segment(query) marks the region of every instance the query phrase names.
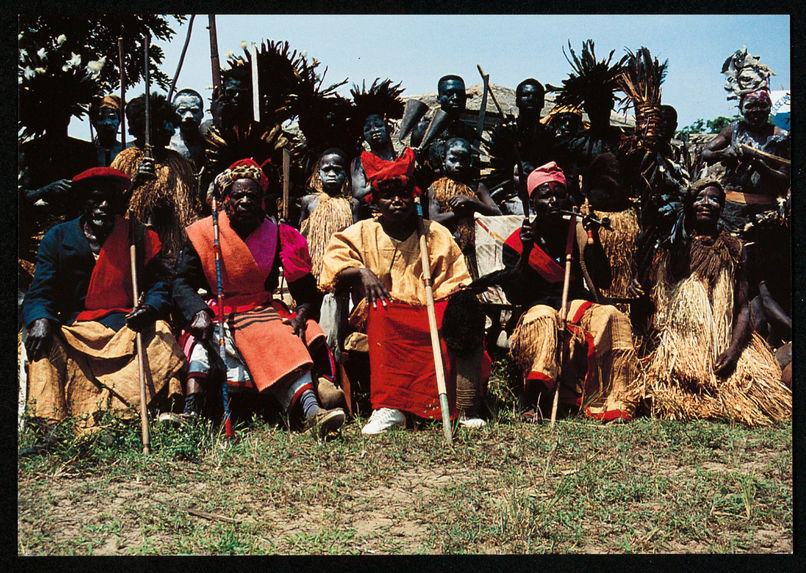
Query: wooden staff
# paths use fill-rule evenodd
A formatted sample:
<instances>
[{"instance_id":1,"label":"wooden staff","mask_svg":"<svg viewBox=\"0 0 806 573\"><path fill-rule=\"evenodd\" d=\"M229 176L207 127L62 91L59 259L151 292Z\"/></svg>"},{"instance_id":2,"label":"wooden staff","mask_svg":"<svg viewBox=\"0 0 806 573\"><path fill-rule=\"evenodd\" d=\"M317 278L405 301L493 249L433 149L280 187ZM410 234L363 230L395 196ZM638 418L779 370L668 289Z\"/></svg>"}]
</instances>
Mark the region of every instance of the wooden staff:
<instances>
[{"instance_id":1,"label":"wooden staff","mask_svg":"<svg viewBox=\"0 0 806 573\"><path fill-rule=\"evenodd\" d=\"M452 445L452 433L450 417L450 410L448 401L445 377L436 317L427 240L424 227L422 206L419 197L415 199L417 208L417 228L423 268L423 280L425 285L429 328L436 373L437 383L444 435L447 443Z\"/></svg>"},{"instance_id":2,"label":"wooden staff","mask_svg":"<svg viewBox=\"0 0 806 573\"><path fill-rule=\"evenodd\" d=\"M288 211L290 196L290 152L287 147L283 147L282 152L282 170L283 174L282 205L282 218L283 222L288 222Z\"/></svg>"},{"instance_id":3,"label":"wooden staff","mask_svg":"<svg viewBox=\"0 0 806 573\"><path fill-rule=\"evenodd\" d=\"M232 426L230 412L230 404L228 388L228 383L226 377L225 347L224 312L224 296L221 263L222 258L219 234L217 195L219 189L215 189L212 196L212 218L214 238L213 244L216 276L217 318L218 322L219 344L219 356L224 367L224 379L222 382L222 398L224 410L225 427L225 431L227 438L231 439L235 436Z\"/></svg>"},{"instance_id":4,"label":"wooden staff","mask_svg":"<svg viewBox=\"0 0 806 573\"><path fill-rule=\"evenodd\" d=\"M221 95L221 78L217 40L217 34L214 14L208 14L208 25L210 42L211 60L212 75L214 90L213 94L213 99Z\"/></svg>"},{"instance_id":5,"label":"wooden staff","mask_svg":"<svg viewBox=\"0 0 806 573\"><path fill-rule=\"evenodd\" d=\"M118 52L119 60L120 82L120 115L121 137L121 143L122 149L126 149L126 144L125 125L126 127L124 108L125 110L125 78L124 67L123 44L123 38L118 36Z\"/></svg>"},{"instance_id":6,"label":"wooden staff","mask_svg":"<svg viewBox=\"0 0 806 573\"><path fill-rule=\"evenodd\" d=\"M561 382L563 351L568 309L568 298L573 249L573 245L576 234L576 215L571 215L570 218L566 243L565 256L565 269L561 302L560 315L560 328L557 353L558 357L558 366L551 415L550 427L553 429L556 421L559 399L559 390Z\"/></svg>"},{"instance_id":7,"label":"wooden staff","mask_svg":"<svg viewBox=\"0 0 806 573\"><path fill-rule=\"evenodd\" d=\"M772 161L784 165L789 166L791 165L791 161L787 159L768 153L758 149L746 144L742 143L740 147L757 155L762 158L767 159Z\"/></svg>"},{"instance_id":8,"label":"wooden staff","mask_svg":"<svg viewBox=\"0 0 806 573\"><path fill-rule=\"evenodd\" d=\"M192 29L195 17L195 15L191 15L188 26L188 29L186 37L180 56L176 71L174 75L168 95L168 102L170 103L181 71L188 47L191 36Z\"/></svg>"},{"instance_id":9,"label":"wooden staff","mask_svg":"<svg viewBox=\"0 0 806 573\"><path fill-rule=\"evenodd\" d=\"M136 332L136 346L139 376L140 402L140 411L141 429L143 448L143 453L147 455L150 454L150 434L147 410L146 379L145 368L145 358L142 334L141 332ZM136 223L131 218L129 222L130 228L130 259L133 294L133 308L137 308L140 298L138 285L136 243L134 231Z\"/></svg>"},{"instance_id":10,"label":"wooden staff","mask_svg":"<svg viewBox=\"0 0 806 573\"><path fill-rule=\"evenodd\" d=\"M148 33L144 37L143 45L144 47L145 71L145 118L144 141L144 157L153 158L153 151L151 143L150 107L150 83L149 60L149 49L150 37Z\"/></svg>"}]
</instances>

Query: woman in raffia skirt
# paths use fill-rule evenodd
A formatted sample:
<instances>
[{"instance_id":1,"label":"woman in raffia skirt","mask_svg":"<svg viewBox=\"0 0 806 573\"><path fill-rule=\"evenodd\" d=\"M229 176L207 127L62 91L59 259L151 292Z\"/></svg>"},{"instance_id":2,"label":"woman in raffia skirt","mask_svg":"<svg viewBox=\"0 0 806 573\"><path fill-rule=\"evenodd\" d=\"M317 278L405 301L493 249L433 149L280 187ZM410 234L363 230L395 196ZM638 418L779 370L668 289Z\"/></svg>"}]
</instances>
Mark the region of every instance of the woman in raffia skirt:
<instances>
[{"instance_id":1,"label":"woman in raffia skirt","mask_svg":"<svg viewBox=\"0 0 806 573\"><path fill-rule=\"evenodd\" d=\"M745 271L745 253L741 241L717 226L726 194L718 181L705 179L694 183L684 202L684 210L670 237L656 253L650 278L653 285L652 296L656 309L654 324L657 346L647 358L648 367L645 373L645 394L654 416L669 419L700 419L711 418L738 421L750 426L769 425L791 416L792 400L791 392L781 381L781 370L769 347L751 328Z\"/></svg>"}]
</instances>

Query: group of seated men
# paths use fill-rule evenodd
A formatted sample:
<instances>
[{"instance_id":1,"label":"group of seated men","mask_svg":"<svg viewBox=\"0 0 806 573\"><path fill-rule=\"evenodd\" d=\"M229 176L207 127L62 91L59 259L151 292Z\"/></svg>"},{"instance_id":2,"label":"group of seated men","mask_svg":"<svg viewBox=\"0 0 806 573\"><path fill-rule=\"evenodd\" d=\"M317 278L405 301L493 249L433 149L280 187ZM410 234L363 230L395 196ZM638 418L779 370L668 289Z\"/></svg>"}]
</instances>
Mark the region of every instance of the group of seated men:
<instances>
[{"instance_id":1,"label":"group of seated men","mask_svg":"<svg viewBox=\"0 0 806 573\"><path fill-rule=\"evenodd\" d=\"M182 251L169 255L154 230L125 217L133 185L127 174L109 167L93 167L71 178L76 200L85 204L81 216L51 228L41 241L32 283L22 308L29 362L28 399L32 415L54 424L74 415L83 429L95 428L104 410L130 415L140 406L139 360L144 360L147 403L156 406L181 396L185 414L194 415L223 387L222 406L227 417L230 394L270 396L296 425L323 436L340 428L346 417L337 397L323 395L339 381L328 334L318 325L324 295L350 296L350 328L365 335L370 367L371 415L361 432L372 435L407 423L407 419L441 417L428 322L426 286L432 288L442 341L451 417L470 428L484 426L482 399L490 362L484 350L483 321L474 320L474 284L473 246L463 229L473 227L473 212L492 216L502 213L482 184L472 189L461 180L471 148L458 136L443 144L443 174L423 194L415 179L415 155L409 150L384 157L374 148L349 170L361 183L361 193L353 193L353 221L361 208L376 214L331 231L315 272L306 237L273 215L272 172L246 157L215 177L214 189L224 208L185 227ZM530 214L503 245L504 270L495 276L510 301L525 310L509 340L510 355L524 376L525 420L544 418L555 391L564 410L607 421L632 419L649 393L662 414L677 416L664 402L689 405L680 415L731 416L728 407L716 408L718 390L707 399L691 380L701 376L700 387L745 388L730 397L739 412L745 397L759 409L759 417L742 420L782 419L792 407L769 352L750 335L742 248L715 226L726 203L726 192L715 180L692 186L683 208L686 263L673 266L663 281L632 285L637 294L650 289L657 304L673 304L655 285L665 285L670 292L687 281L705 281L711 315L722 312L727 323L721 346L707 349L713 369L677 373L692 386L675 398L672 389L681 390L662 344L652 355L652 380L641 374L629 317L612 305L594 303L589 283L605 286L613 279L594 216L571 218L570 179L552 160L524 174ZM339 194L349 164L343 152L328 150L319 158L320 180L325 193ZM676 328L670 308L656 308L654 327L670 341ZM290 309L273 297L282 276L297 307ZM320 193L302 201L311 216L328 198ZM431 284L424 279L421 235L425 236ZM695 263L729 278L705 276ZM719 288L729 291L722 305ZM692 351L690 341L676 350ZM144 343L138 357L136 338ZM749 350L757 353L748 367ZM381 144L391 148L387 133Z\"/></svg>"}]
</instances>

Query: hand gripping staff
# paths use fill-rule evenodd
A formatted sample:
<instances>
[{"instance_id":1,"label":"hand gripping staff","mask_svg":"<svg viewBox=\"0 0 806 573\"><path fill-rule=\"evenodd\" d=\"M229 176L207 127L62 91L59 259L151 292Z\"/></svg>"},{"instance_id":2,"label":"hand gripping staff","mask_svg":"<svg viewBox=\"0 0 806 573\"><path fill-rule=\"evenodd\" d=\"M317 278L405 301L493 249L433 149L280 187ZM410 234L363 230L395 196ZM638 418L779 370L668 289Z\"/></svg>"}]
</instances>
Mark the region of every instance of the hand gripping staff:
<instances>
[{"instance_id":1,"label":"hand gripping staff","mask_svg":"<svg viewBox=\"0 0 806 573\"><path fill-rule=\"evenodd\" d=\"M423 280L425 285L430 336L431 340L434 359L444 436L448 445L452 445L452 433L450 417L450 410L448 401L445 377L436 318L429 257L426 234L424 229L422 205L419 197L415 199L417 210L417 228L423 268Z\"/></svg>"},{"instance_id":2,"label":"hand gripping staff","mask_svg":"<svg viewBox=\"0 0 806 573\"><path fill-rule=\"evenodd\" d=\"M214 238L214 243L213 241L216 278L217 313L219 341L219 356L224 367L224 379L222 382L222 398L224 410L225 426L225 431L227 438L232 439L234 436L230 414L230 405L228 387L226 376L224 316L224 299L221 264L222 257L219 236L218 213L217 197L219 190L216 188L212 196L212 218Z\"/></svg>"},{"instance_id":3,"label":"hand gripping staff","mask_svg":"<svg viewBox=\"0 0 806 573\"><path fill-rule=\"evenodd\" d=\"M150 434L148 420L146 386L145 361L142 333L136 332L136 347L138 363L140 398L140 411L143 454L150 454ZM143 46L145 61L145 134L144 157L151 157L150 132L149 126L150 114L149 89L150 80L148 62L149 35L147 33L143 41ZM132 278L133 300L133 309L139 305L139 292L137 270L137 254L135 234L135 221L130 218L130 261Z\"/></svg>"}]
</instances>

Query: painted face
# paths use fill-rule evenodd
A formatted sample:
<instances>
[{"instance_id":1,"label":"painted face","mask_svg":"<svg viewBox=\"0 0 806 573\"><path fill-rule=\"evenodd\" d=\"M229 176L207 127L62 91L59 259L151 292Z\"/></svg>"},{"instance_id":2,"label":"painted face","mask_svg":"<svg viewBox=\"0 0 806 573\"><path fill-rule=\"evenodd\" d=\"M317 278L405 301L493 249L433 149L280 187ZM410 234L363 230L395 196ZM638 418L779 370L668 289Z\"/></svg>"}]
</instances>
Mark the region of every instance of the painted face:
<instances>
[{"instance_id":1,"label":"painted face","mask_svg":"<svg viewBox=\"0 0 806 573\"><path fill-rule=\"evenodd\" d=\"M381 190L372 190L375 197L375 202L380 212L381 217L390 222L400 224L415 215L414 190L411 186L406 188L401 185L395 185Z\"/></svg>"},{"instance_id":2,"label":"painted face","mask_svg":"<svg viewBox=\"0 0 806 573\"><path fill-rule=\"evenodd\" d=\"M235 106L248 104L251 98L250 87L247 82L243 82L237 78L230 77L225 80L223 84L223 95L227 101Z\"/></svg>"},{"instance_id":3,"label":"painted face","mask_svg":"<svg viewBox=\"0 0 806 573\"><path fill-rule=\"evenodd\" d=\"M581 124L581 117L572 113L562 113L557 116L557 119L553 122L555 133L558 137L569 136L573 135L579 128Z\"/></svg>"},{"instance_id":4,"label":"painted face","mask_svg":"<svg viewBox=\"0 0 806 573\"><path fill-rule=\"evenodd\" d=\"M372 147L382 146L388 142L390 138L387 126L382 117L376 114L372 114L367 117L363 126L363 136L366 142Z\"/></svg>"},{"instance_id":5,"label":"painted face","mask_svg":"<svg viewBox=\"0 0 806 573\"><path fill-rule=\"evenodd\" d=\"M92 123L100 136L113 137L116 135L120 123L120 119L116 111L110 108L107 107L100 109L97 119Z\"/></svg>"},{"instance_id":6,"label":"painted face","mask_svg":"<svg viewBox=\"0 0 806 573\"><path fill-rule=\"evenodd\" d=\"M449 177L460 178L466 174L470 166L471 155L469 147L461 143L454 143L447 151L445 156L444 163L445 174Z\"/></svg>"},{"instance_id":7,"label":"painted face","mask_svg":"<svg viewBox=\"0 0 806 573\"><path fill-rule=\"evenodd\" d=\"M544 103L544 94L532 83L522 85L516 98L516 104L521 114L522 113L538 113L542 110Z\"/></svg>"},{"instance_id":8,"label":"painted face","mask_svg":"<svg viewBox=\"0 0 806 573\"><path fill-rule=\"evenodd\" d=\"M465 86L463 80L449 79L442 82L438 85L438 101L441 107L445 112L452 113L458 113L465 110L466 98Z\"/></svg>"},{"instance_id":9,"label":"painted face","mask_svg":"<svg viewBox=\"0 0 806 573\"><path fill-rule=\"evenodd\" d=\"M548 214L557 209L568 209L570 206L566 186L558 182L547 182L538 186L532 193L530 197L530 202L534 211L540 215Z\"/></svg>"},{"instance_id":10,"label":"painted face","mask_svg":"<svg viewBox=\"0 0 806 573\"><path fill-rule=\"evenodd\" d=\"M760 127L767 123L771 108L770 101L766 98L753 95L749 95L744 98L741 105L741 111L747 123L754 127Z\"/></svg>"},{"instance_id":11,"label":"painted face","mask_svg":"<svg viewBox=\"0 0 806 573\"><path fill-rule=\"evenodd\" d=\"M114 224L115 216L122 213L124 205L123 195L115 184L103 182L95 182L88 193L85 206L85 216L90 225L101 231L111 231Z\"/></svg>"},{"instance_id":12,"label":"painted face","mask_svg":"<svg viewBox=\"0 0 806 573\"><path fill-rule=\"evenodd\" d=\"M203 112L202 101L197 97L191 94L181 94L174 98L173 105L174 112L176 113L180 127L184 129L192 128L198 128L203 118Z\"/></svg>"},{"instance_id":13,"label":"painted face","mask_svg":"<svg viewBox=\"0 0 806 573\"><path fill-rule=\"evenodd\" d=\"M336 191L340 190L346 179L347 173L342 156L338 154L330 154L323 157L320 162L319 175L321 181L326 190L332 190Z\"/></svg>"},{"instance_id":14,"label":"painted face","mask_svg":"<svg viewBox=\"0 0 806 573\"><path fill-rule=\"evenodd\" d=\"M243 178L233 182L227 203L227 213L234 224L242 226L250 226L259 224L265 216L265 213L262 206L262 195L258 184L252 179Z\"/></svg>"},{"instance_id":15,"label":"painted face","mask_svg":"<svg viewBox=\"0 0 806 573\"><path fill-rule=\"evenodd\" d=\"M709 186L700 190L693 203L693 210L694 216L697 222L706 223L716 223L720 216L724 200L724 196L716 186Z\"/></svg>"}]
</instances>

